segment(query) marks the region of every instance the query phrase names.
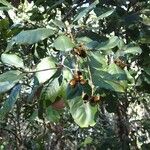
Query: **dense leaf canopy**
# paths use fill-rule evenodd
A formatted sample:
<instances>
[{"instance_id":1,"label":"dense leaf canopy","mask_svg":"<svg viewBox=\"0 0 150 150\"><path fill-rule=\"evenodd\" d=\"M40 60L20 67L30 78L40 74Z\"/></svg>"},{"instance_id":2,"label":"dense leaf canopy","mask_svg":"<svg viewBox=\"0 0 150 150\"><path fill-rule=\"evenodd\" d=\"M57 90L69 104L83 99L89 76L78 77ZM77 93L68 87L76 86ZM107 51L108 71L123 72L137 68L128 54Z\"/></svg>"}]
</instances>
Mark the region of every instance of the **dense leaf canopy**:
<instances>
[{"instance_id":1,"label":"dense leaf canopy","mask_svg":"<svg viewBox=\"0 0 150 150\"><path fill-rule=\"evenodd\" d=\"M110 149L114 150L119 149L125 150L132 149L141 149L145 150L150 149L150 108L150 63L149 59L150 55L150 0L42 0L0 0L0 149L92 149L104 150Z\"/></svg>"}]
</instances>

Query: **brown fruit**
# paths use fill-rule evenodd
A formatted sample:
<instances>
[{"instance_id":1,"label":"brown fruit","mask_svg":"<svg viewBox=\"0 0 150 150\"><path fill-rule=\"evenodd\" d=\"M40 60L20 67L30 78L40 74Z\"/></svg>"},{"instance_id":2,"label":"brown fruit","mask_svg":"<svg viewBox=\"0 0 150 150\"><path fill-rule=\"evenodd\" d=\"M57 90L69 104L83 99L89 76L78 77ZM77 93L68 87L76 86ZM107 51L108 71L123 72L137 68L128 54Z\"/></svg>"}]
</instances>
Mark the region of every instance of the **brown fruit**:
<instances>
[{"instance_id":1,"label":"brown fruit","mask_svg":"<svg viewBox=\"0 0 150 150\"><path fill-rule=\"evenodd\" d=\"M75 55L76 54L81 57L84 58L87 56L86 51L85 53L85 48L82 46L81 46L74 48Z\"/></svg>"},{"instance_id":2,"label":"brown fruit","mask_svg":"<svg viewBox=\"0 0 150 150\"><path fill-rule=\"evenodd\" d=\"M122 69L125 69L123 68L127 66L127 64L126 64L121 60L120 59L116 59L114 62L116 65Z\"/></svg>"},{"instance_id":3,"label":"brown fruit","mask_svg":"<svg viewBox=\"0 0 150 150\"><path fill-rule=\"evenodd\" d=\"M95 103L99 102L100 100L100 96L93 96L90 98L90 102Z\"/></svg>"},{"instance_id":4,"label":"brown fruit","mask_svg":"<svg viewBox=\"0 0 150 150\"><path fill-rule=\"evenodd\" d=\"M77 82L77 80L76 79L72 79L72 81L71 79L69 83L70 85L70 86L74 88L76 86Z\"/></svg>"}]
</instances>

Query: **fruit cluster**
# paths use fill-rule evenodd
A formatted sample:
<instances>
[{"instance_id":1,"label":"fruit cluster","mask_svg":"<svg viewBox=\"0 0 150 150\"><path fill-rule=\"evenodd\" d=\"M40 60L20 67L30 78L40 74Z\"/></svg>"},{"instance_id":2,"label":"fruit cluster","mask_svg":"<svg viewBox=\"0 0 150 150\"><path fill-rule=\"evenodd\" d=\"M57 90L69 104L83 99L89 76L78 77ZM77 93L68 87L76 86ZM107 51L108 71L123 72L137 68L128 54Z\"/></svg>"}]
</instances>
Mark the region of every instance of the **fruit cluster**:
<instances>
[{"instance_id":1,"label":"fruit cluster","mask_svg":"<svg viewBox=\"0 0 150 150\"><path fill-rule=\"evenodd\" d=\"M83 85L87 82L83 77L82 73L80 71L76 71L78 72L74 74L73 79L71 79L69 83L71 87L73 87L74 88L79 82L82 86Z\"/></svg>"},{"instance_id":2,"label":"fruit cluster","mask_svg":"<svg viewBox=\"0 0 150 150\"><path fill-rule=\"evenodd\" d=\"M79 44L78 46L73 49L73 53L74 53L78 56L82 57L83 58L87 57L87 56L84 45L83 44Z\"/></svg>"},{"instance_id":3,"label":"fruit cluster","mask_svg":"<svg viewBox=\"0 0 150 150\"><path fill-rule=\"evenodd\" d=\"M92 104L98 103L100 100L100 96L96 95L94 96L90 96L86 94L85 93L82 97L85 102L90 102Z\"/></svg>"}]
</instances>

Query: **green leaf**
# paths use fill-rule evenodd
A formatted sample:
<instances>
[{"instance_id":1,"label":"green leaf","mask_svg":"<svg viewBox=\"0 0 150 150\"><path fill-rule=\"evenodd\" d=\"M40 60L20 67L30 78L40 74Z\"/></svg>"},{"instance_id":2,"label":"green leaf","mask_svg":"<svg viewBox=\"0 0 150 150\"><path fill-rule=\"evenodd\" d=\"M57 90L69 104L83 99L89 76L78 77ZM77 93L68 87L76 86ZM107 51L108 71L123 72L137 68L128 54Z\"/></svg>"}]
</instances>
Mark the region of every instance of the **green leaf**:
<instances>
[{"instance_id":1,"label":"green leaf","mask_svg":"<svg viewBox=\"0 0 150 150\"><path fill-rule=\"evenodd\" d=\"M106 69L107 67L107 62L105 56L104 56L98 51L94 52L90 52L88 57L89 59L89 61L88 62L91 69L92 71L93 69L93 67L99 69Z\"/></svg>"},{"instance_id":2,"label":"green leaf","mask_svg":"<svg viewBox=\"0 0 150 150\"><path fill-rule=\"evenodd\" d=\"M57 70L53 68L56 68L55 62L52 57L46 57L45 59L44 57L38 65L37 64L36 71L39 71L39 72L36 73L35 75L39 81L40 84L45 82L51 78L54 74L56 71ZM40 70L45 70L43 71Z\"/></svg>"},{"instance_id":3,"label":"green leaf","mask_svg":"<svg viewBox=\"0 0 150 150\"><path fill-rule=\"evenodd\" d=\"M7 19L1 19L0 22L0 29L3 34L3 31L6 35L5 30L7 30L9 29L9 20ZM6 38L6 37L5 36L5 38Z\"/></svg>"},{"instance_id":4,"label":"green leaf","mask_svg":"<svg viewBox=\"0 0 150 150\"><path fill-rule=\"evenodd\" d=\"M127 69L126 67L125 71L127 78L131 85L132 83L134 85L135 84L135 80L134 79L130 73Z\"/></svg>"},{"instance_id":5,"label":"green leaf","mask_svg":"<svg viewBox=\"0 0 150 150\"><path fill-rule=\"evenodd\" d=\"M143 78L146 83L150 85L150 76L147 74L143 74Z\"/></svg>"},{"instance_id":6,"label":"green leaf","mask_svg":"<svg viewBox=\"0 0 150 150\"><path fill-rule=\"evenodd\" d=\"M125 92L126 88L127 88L127 84L125 80L114 80L114 76L110 74L109 76L104 74L105 75L101 74L102 73L98 71L93 74L92 75L93 83L96 87L97 85L97 88L104 89L117 92Z\"/></svg>"},{"instance_id":7,"label":"green leaf","mask_svg":"<svg viewBox=\"0 0 150 150\"><path fill-rule=\"evenodd\" d=\"M124 45L125 47L125 41L124 43L123 39L119 39L119 41L118 46L119 50L123 49Z\"/></svg>"},{"instance_id":8,"label":"green leaf","mask_svg":"<svg viewBox=\"0 0 150 150\"><path fill-rule=\"evenodd\" d=\"M51 122L58 122L60 118L59 112L51 107L49 106L46 110L46 119Z\"/></svg>"},{"instance_id":9,"label":"green leaf","mask_svg":"<svg viewBox=\"0 0 150 150\"><path fill-rule=\"evenodd\" d=\"M68 51L73 50L71 49L75 46L74 45L69 37L65 36L66 35L62 35L58 37L54 42L54 46L57 50L64 51Z\"/></svg>"},{"instance_id":10,"label":"green leaf","mask_svg":"<svg viewBox=\"0 0 150 150\"><path fill-rule=\"evenodd\" d=\"M76 38L76 39L78 43L82 43L87 44L93 41L92 39L86 36L82 36L84 37L80 37Z\"/></svg>"},{"instance_id":11,"label":"green leaf","mask_svg":"<svg viewBox=\"0 0 150 150\"><path fill-rule=\"evenodd\" d=\"M11 93L9 97L4 103L1 109L0 110L0 120L3 120L6 114L10 111L11 111L11 110L13 107L15 103L16 102L21 90L21 85L19 84L20 85L16 85L11 92Z\"/></svg>"},{"instance_id":12,"label":"green leaf","mask_svg":"<svg viewBox=\"0 0 150 150\"><path fill-rule=\"evenodd\" d=\"M102 14L95 19L97 20L103 19L110 16L115 10L116 9L112 9Z\"/></svg>"},{"instance_id":13,"label":"green leaf","mask_svg":"<svg viewBox=\"0 0 150 150\"><path fill-rule=\"evenodd\" d=\"M54 30L46 28L37 28L39 29L30 30L22 31L17 35L12 38L8 44L6 51L9 51L11 48L15 43L20 45L22 44L26 45L24 44L33 44L43 40L47 38L55 33Z\"/></svg>"},{"instance_id":14,"label":"green leaf","mask_svg":"<svg viewBox=\"0 0 150 150\"><path fill-rule=\"evenodd\" d=\"M68 103L70 108L70 112L74 120L79 126L83 128L84 127L94 126L96 124L95 120L95 116L97 111L97 105L93 106L91 106L91 104L89 102L85 103L84 102L81 97L75 97L74 99L70 100L68 100Z\"/></svg>"},{"instance_id":15,"label":"green leaf","mask_svg":"<svg viewBox=\"0 0 150 150\"><path fill-rule=\"evenodd\" d=\"M124 53L127 54L134 54L132 55L137 54L141 54L142 53L142 49L138 46L128 46L124 48Z\"/></svg>"},{"instance_id":16,"label":"green leaf","mask_svg":"<svg viewBox=\"0 0 150 150\"><path fill-rule=\"evenodd\" d=\"M18 57L16 54L9 54L3 53L1 56L1 60L4 64L9 65L16 66L14 67L20 68L24 68L24 64L22 58Z\"/></svg>"},{"instance_id":17,"label":"green leaf","mask_svg":"<svg viewBox=\"0 0 150 150\"><path fill-rule=\"evenodd\" d=\"M115 76L115 79L118 80L127 80L127 77L125 71L119 67L114 63L113 63L109 65L108 69L108 73L109 73L114 76Z\"/></svg>"},{"instance_id":18,"label":"green leaf","mask_svg":"<svg viewBox=\"0 0 150 150\"><path fill-rule=\"evenodd\" d=\"M0 93L3 93L11 89L24 75L23 73L22 75L20 71L11 70L13 71L8 71L0 75Z\"/></svg>"},{"instance_id":19,"label":"green leaf","mask_svg":"<svg viewBox=\"0 0 150 150\"><path fill-rule=\"evenodd\" d=\"M141 31L140 36L139 42L140 42L144 44L150 44L150 35L149 37L150 33L150 31L147 27L145 30L145 28Z\"/></svg>"},{"instance_id":20,"label":"green leaf","mask_svg":"<svg viewBox=\"0 0 150 150\"><path fill-rule=\"evenodd\" d=\"M78 84L74 87L73 87L69 85L67 87L66 96L67 94L67 99L73 99L78 96L81 96L82 94L82 90L83 90L81 85L79 84Z\"/></svg>"},{"instance_id":21,"label":"green leaf","mask_svg":"<svg viewBox=\"0 0 150 150\"><path fill-rule=\"evenodd\" d=\"M85 45L86 49L92 50L96 48L98 46L99 42L95 41L92 41L86 44Z\"/></svg>"},{"instance_id":22,"label":"green leaf","mask_svg":"<svg viewBox=\"0 0 150 150\"><path fill-rule=\"evenodd\" d=\"M144 72L148 73L146 74L150 76L150 68L148 68L144 67L143 70L144 68Z\"/></svg>"},{"instance_id":23,"label":"green leaf","mask_svg":"<svg viewBox=\"0 0 150 150\"><path fill-rule=\"evenodd\" d=\"M60 28L66 28L65 24L61 21L56 19L52 21L54 22L53 23Z\"/></svg>"},{"instance_id":24,"label":"green leaf","mask_svg":"<svg viewBox=\"0 0 150 150\"><path fill-rule=\"evenodd\" d=\"M92 143L93 141L94 140L90 137L86 137L84 141L84 142L81 143L81 146L87 146L87 145Z\"/></svg>"},{"instance_id":25,"label":"green leaf","mask_svg":"<svg viewBox=\"0 0 150 150\"><path fill-rule=\"evenodd\" d=\"M73 21L73 22L77 21L81 18L87 15L90 11L94 9L97 4L99 3L98 0L97 0L90 5L91 6L86 7L83 11L79 12L80 13L76 15Z\"/></svg>"},{"instance_id":26,"label":"green leaf","mask_svg":"<svg viewBox=\"0 0 150 150\"><path fill-rule=\"evenodd\" d=\"M61 86L59 84L58 78L55 79L51 81L49 81L51 82L47 84L49 85L47 85L43 88L41 98L47 101L49 101L54 102L56 98L59 94L61 89Z\"/></svg>"},{"instance_id":27,"label":"green leaf","mask_svg":"<svg viewBox=\"0 0 150 150\"><path fill-rule=\"evenodd\" d=\"M150 17L149 17L145 15L143 17L142 15L142 20L143 18L142 23L148 26L150 26Z\"/></svg>"},{"instance_id":28,"label":"green leaf","mask_svg":"<svg viewBox=\"0 0 150 150\"><path fill-rule=\"evenodd\" d=\"M8 7L0 7L0 11L7 11L11 8Z\"/></svg>"},{"instance_id":29,"label":"green leaf","mask_svg":"<svg viewBox=\"0 0 150 150\"><path fill-rule=\"evenodd\" d=\"M111 37L108 41L100 43L97 47L98 50L108 50L113 48L117 46L118 46L119 42L120 39L116 36L112 36L114 37Z\"/></svg>"},{"instance_id":30,"label":"green leaf","mask_svg":"<svg viewBox=\"0 0 150 150\"><path fill-rule=\"evenodd\" d=\"M9 8L14 8L10 3L5 0L0 0L0 3L8 7Z\"/></svg>"}]
</instances>

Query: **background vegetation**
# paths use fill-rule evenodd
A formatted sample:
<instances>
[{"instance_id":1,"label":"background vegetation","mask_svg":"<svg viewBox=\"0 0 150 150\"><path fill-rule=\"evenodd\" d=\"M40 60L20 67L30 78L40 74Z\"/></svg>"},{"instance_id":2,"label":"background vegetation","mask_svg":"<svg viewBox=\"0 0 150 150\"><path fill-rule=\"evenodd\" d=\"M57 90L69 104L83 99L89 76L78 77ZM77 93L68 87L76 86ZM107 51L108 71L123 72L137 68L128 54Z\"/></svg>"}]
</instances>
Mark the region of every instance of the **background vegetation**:
<instances>
[{"instance_id":1,"label":"background vegetation","mask_svg":"<svg viewBox=\"0 0 150 150\"><path fill-rule=\"evenodd\" d=\"M19 149L74 150L78 149L91 150L129 150L127 149L135 150L139 149L146 150L150 149L150 62L150 17L150 0L47 0L12 0L8 1L4 0L0 0L0 104L0 150Z\"/></svg>"}]
</instances>

